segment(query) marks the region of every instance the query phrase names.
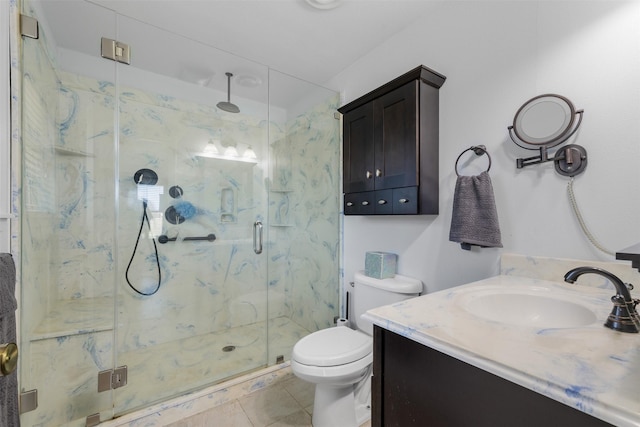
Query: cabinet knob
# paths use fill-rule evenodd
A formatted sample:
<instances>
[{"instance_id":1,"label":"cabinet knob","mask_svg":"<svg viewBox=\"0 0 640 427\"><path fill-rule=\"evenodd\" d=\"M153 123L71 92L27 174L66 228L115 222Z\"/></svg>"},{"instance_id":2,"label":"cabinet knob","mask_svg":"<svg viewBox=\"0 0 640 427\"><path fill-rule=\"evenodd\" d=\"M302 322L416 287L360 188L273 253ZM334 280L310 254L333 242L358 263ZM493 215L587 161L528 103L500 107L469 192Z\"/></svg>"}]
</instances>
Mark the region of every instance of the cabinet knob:
<instances>
[{"instance_id":1,"label":"cabinet knob","mask_svg":"<svg viewBox=\"0 0 640 427\"><path fill-rule=\"evenodd\" d=\"M382 175L382 171L380 169L376 169L376 177L381 177Z\"/></svg>"},{"instance_id":2,"label":"cabinet knob","mask_svg":"<svg viewBox=\"0 0 640 427\"><path fill-rule=\"evenodd\" d=\"M372 177L372 173L369 171L367 171L366 174L366 178L369 179Z\"/></svg>"},{"instance_id":3,"label":"cabinet knob","mask_svg":"<svg viewBox=\"0 0 640 427\"><path fill-rule=\"evenodd\" d=\"M349 207L353 206L353 202L348 202L347 201L346 206Z\"/></svg>"},{"instance_id":4,"label":"cabinet knob","mask_svg":"<svg viewBox=\"0 0 640 427\"><path fill-rule=\"evenodd\" d=\"M387 201L383 199L379 199L377 203L380 205L383 205L387 203Z\"/></svg>"},{"instance_id":5,"label":"cabinet knob","mask_svg":"<svg viewBox=\"0 0 640 427\"><path fill-rule=\"evenodd\" d=\"M364 206L370 205L369 204L369 202L367 201L363 201L360 203Z\"/></svg>"},{"instance_id":6,"label":"cabinet knob","mask_svg":"<svg viewBox=\"0 0 640 427\"><path fill-rule=\"evenodd\" d=\"M408 199L404 198L400 199L399 198L399 203L408 203L409 201Z\"/></svg>"}]
</instances>

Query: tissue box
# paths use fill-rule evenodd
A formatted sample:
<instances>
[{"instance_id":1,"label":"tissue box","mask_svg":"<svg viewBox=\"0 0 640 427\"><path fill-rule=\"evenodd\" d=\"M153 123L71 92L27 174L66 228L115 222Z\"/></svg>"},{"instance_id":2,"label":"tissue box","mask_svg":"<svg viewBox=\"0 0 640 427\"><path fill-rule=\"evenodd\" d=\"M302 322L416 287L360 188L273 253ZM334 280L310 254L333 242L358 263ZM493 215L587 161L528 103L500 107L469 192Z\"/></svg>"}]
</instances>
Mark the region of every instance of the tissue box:
<instances>
[{"instance_id":1,"label":"tissue box","mask_svg":"<svg viewBox=\"0 0 640 427\"><path fill-rule=\"evenodd\" d=\"M395 277L397 265L397 255L392 253L384 252L366 252L365 263L365 275L371 277L379 279L391 278Z\"/></svg>"}]
</instances>

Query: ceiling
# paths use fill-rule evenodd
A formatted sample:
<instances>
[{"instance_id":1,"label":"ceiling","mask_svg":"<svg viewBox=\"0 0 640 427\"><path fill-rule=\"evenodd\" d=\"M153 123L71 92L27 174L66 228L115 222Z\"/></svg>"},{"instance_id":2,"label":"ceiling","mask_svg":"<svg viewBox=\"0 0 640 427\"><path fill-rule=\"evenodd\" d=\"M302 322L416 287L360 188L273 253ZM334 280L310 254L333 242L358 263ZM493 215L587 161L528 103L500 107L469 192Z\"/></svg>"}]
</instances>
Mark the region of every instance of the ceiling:
<instances>
[{"instance_id":1,"label":"ceiling","mask_svg":"<svg viewBox=\"0 0 640 427\"><path fill-rule=\"evenodd\" d=\"M217 48L268 66L279 71L318 84L323 84L373 48L417 19L431 1L421 0L343 0L336 8L320 10L312 7L304 0L92 0L96 3L125 15L193 39Z\"/></svg>"},{"instance_id":2,"label":"ceiling","mask_svg":"<svg viewBox=\"0 0 640 427\"><path fill-rule=\"evenodd\" d=\"M35 0L46 17L50 35L57 45L71 50L96 55L96 42L115 21L119 27L118 36L129 42L125 24L141 29L140 33L150 35L146 41L136 41L132 51L132 65L176 78L189 79L226 92L226 71L234 72L236 78L253 76L265 82L267 68L322 86L359 58L420 17L435 2L428 0L339 0L338 8L318 9L309 5L306 0L91 0ZM236 86L239 95L243 96L241 87ZM112 10L121 15L115 20ZM315 0L323 4L331 0ZM185 37L173 37L177 34Z\"/></svg>"}]
</instances>

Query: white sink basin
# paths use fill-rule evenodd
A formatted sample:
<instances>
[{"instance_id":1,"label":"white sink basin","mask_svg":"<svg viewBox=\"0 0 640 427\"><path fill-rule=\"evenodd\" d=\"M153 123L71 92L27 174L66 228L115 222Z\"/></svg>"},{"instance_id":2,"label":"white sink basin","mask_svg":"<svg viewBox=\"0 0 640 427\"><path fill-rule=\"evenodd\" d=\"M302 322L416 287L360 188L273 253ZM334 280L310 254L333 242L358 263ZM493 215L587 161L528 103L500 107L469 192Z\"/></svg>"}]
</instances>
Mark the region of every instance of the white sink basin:
<instances>
[{"instance_id":1,"label":"white sink basin","mask_svg":"<svg viewBox=\"0 0 640 427\"><path fill-rule=\"evenodd\" d=\"M589 325L598 320L595 313L589 308L581 304L568 300L566 296L538 295L534 292L520 291L508 291L502 290L498 292L471 292L466 295L462 303L464 308L474 315L487 320L513 325L526 326L537 328L569 328Z\"/></svg>"}]
</instances>

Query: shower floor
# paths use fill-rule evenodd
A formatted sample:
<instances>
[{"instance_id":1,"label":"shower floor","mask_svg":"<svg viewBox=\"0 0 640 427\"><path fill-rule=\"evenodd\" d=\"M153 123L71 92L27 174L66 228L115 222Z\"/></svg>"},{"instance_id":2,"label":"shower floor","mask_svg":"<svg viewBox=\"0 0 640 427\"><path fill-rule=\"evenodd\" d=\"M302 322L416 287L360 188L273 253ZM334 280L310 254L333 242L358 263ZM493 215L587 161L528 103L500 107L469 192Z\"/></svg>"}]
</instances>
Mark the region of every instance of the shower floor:
<instances>
[{"instance_id":1,"label":"shower floor","mask_svg":"<svg viewBox=\"0 0 640 427\"><path fill-rule=\"evenodd\" d=\"M118 415L132 411L156 402L216 383L253 370L275 364L277 356L283 356L284 360L289 360L294 343L311 332L286 317L279 317L270 320L234 328L220 332L190 337L182 340L167 343L119 354L117 366L127 365L128 369L128 381L126 386L117 390L115 394L115 408Z\"/></svg>"}]
</instances>

